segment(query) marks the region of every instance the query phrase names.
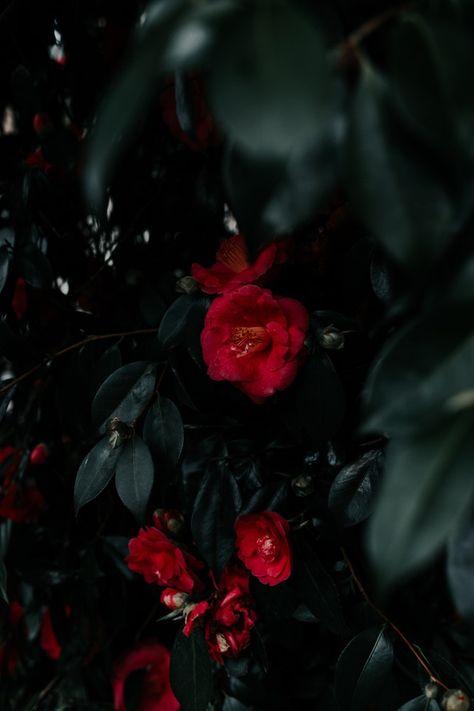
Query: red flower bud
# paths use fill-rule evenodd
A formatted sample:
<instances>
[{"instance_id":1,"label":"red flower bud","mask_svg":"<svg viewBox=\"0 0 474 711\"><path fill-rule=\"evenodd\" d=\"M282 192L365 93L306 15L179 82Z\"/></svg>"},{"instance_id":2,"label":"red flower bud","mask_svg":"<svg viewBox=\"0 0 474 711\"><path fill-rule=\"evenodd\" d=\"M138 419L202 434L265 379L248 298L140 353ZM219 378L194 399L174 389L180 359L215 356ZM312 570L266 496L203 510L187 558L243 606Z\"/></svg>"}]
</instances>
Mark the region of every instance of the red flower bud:
<instances>
[{"instance_id":1,"label":"red flower bud","mask_svg":"<svg viewBox=\"0 0 474 711\"><path fill-rule=\"evenodd\" d=\"M33 122L33 127L35 132L40 136L42 136L52 130L53 126L51 119L48 113L40 112L34 115Z\"/></svg>"},{"instance_id":2,"label":"red flower bud","mask_svg":"<svg viewBox=\"0 0 474 711\"><path fill-rule=\"evenodd\" d=\"M175 610L183 608L189 598L188 594L181 592L172 588L165 588L161 594L160 601L167 607L171 610Z\"/></svg>"},{"instance_id":3,"label":"red flower bud","mask_svg":"<svg viewBox=\"0 0 474 711\"><path fill-rule=\"evenodd\" d=\"M44 463L48 459L49 455L49 451L47 445L44 443L40 443L34 447L30 454L30 463L33 465L39 465Z\"/></svg>"}]
</instances>

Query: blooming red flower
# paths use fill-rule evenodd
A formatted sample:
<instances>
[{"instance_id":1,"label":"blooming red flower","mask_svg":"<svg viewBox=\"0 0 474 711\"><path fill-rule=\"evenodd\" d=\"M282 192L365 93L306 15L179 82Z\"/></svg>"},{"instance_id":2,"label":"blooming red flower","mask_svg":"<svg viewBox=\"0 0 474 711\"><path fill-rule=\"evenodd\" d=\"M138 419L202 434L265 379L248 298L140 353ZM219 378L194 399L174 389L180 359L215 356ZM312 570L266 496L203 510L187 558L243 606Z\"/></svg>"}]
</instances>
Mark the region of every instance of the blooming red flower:
<instances>
[{"instance_id":1,"label":"blooming red flower","mask_svg":"<svg viewBox=\"0 0 474 711\"><path fill-rule=\"evenodd\" d=\"M169 540L163 532L154 527L140 529L138 536L130 540L129 545L130 554L127 558L128 567L133 571L143 575L147 582L173 588L182 592L191 593L202 588L202 584L198 577L197 573L204 568L204 564Z\"/></svg>"},{"instance_id":2,"label":"blooming red flower","mask_svg":"<svg viewBox=\"0 0 474 711\"><path fill-rule=\"evenodd\" d=\"M226 568L223 572L218 588L208 601L199 602L190 609L186 616L186 622L183 632L186 636L190 635L197 621L201 619L204 625L204 632L210 654L213 659L221 665L224 661L224 657L236 657L248 646L256 619L253 600L249 593L249 575L241 566L234 565Z\"/></svg>"},{"instance_id":3,"label":"blooming red flower","mask_svg":"<svg viewBox=\"0 0 474 711\"><path fill-rule=\"evenodd\" d=\"M273 586L284 581L290 576L292 568L292 556L288 536L289 528L288 523L282 516L275 512L264 512L264 513L244 515L237 519L235 526L237 554L239 558L255 577L262 583Z\"/></svg>"},{"instance_id":4,"label":"blooming red flower","mask_svg":"<svg viewBox=\"0 0 474 711\"><path fill-rule=\"evenodd\" d=\"M275 241L266 246L259 254L254 262L250 262L246 244L244 237L239 234L228 237L222 241L216 255L216 262L207 268L196 263L192 264L191 271L193 277L205 293L211 294L224 293L246 284L252 283L265 277L273 267L286 261L288 257L288 242L284 240Z\"/></svg>"},{"instance_id":5,"label":"blooming red flower","mask_svg":"<svg viewBox=\"0 0 474 711\"><path fill-rule=\"evenodd\" d=\"M57 660L61 656L62 648L56 636L52 623L51 613L49 608L45 608L41 616L40 637L40 646L52 660Z\"/></svg>"},{"instance_id":6,"label":"blooming red flower","mask_svg":"<svg viewBox=\"0 0 474 711\"><path fill-rule=\"evenodd\" d=\"M208 310L201 338L203 357L208 367L208 375L215 380L228 380L244 392L256 403L261 403L278 390L286 388L293 382L305 354L304 340L309 323L309 316L303 305L293 299L274 296L271 291L250 284L215 299Z\"/></svg>"},{"instance_id":7,"label":"blooming red flower","mask_svg":"<svg viewBox=\"0 0 474 711\"><path fill-rule=\"evenodd\" d=\"M164 646L158 643L148 643L139 646L132 650L115 665L113 682L114 698L114 711L127 711L125 704L125 687L127 679L131 673L142 670L145 672L142 688L136 711L178 711L180 706L172 691L169 678L170 658L170 653Z\"/></svg>"}]
</instances>

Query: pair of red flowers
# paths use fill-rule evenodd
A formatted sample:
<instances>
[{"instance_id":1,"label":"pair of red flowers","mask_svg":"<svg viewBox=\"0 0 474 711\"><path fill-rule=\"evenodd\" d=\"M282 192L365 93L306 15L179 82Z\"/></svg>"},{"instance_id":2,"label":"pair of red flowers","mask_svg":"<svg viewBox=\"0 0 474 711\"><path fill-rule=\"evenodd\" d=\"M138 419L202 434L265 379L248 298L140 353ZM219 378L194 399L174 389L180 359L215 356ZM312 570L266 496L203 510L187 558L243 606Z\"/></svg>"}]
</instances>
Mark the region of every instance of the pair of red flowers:
<instances>
[{"instance_id":1,"label":"pair of red flowers","mask_svg":"<svg viewBox=\"0 0 474 711\"><path fill-rule=\"evenodd\" d=\"M275 296L269 289L264 289L253 283L265 280L276 266L285 262L288 257L288 242L283 240L272 243L262 250L254 262L250 264L244 238L240 235L234 235L224 240L216 254L216 263L207 269L198 264L192 264L192 275L203 291L209 294L222 294L213 301L207 313L201 339L203 357L208 367L208 375L216 381L228 380L250 397L256 403L263 403L266 398L287 387L293 382L305 354L304 342L309 323L309 316L303 305L294 299Z\"/></svg>"},{"instance_id":2,"label":"pair of red flowers","mask_svg":"<svg viewBox=\"0 0 474 711\"><path fill-rule=\"evenodd\" d=\"M29 479L20 483L15 480L22 456L22 452L17 448L10 446L6 446L0 449L0 465L3 471L0 483L0 518L4 518L18 522L31 523L37 520L46 506L44 498L33 482ZM38 444L31 452L29 458L29 465L43 464L49 455L45 444Z\"/></svg>"},{"instance_id":3,"label":"pair of red flowers","mask_svg":"<svg viewBox=\"0 0 474 711\"><path fill-rule=\"evenodd\" d=\"M169 539L162 528L151 527L141 529L138 536L130 541L127 563L130 569L143 575L146 581L166 587L161 596L162 603L173 610L183 610L186 622L183 634L190 635L196 620L200 619L212 658L220 664L225 656L235 657L249 644L251 630L255 624L256 618L253 601L249 593L249 573L239 565L229 565L223 572L219 583L209 598L196 603L190 601L189 596L203 591L204 585L198 574L205 570L203 563ZM292 564L290 547L288 539L289 525L276 511L263 513L243 515L235 523L237 555L246 568L264 584L275 585L290 577Z\"/></svg>"}]
</instances>

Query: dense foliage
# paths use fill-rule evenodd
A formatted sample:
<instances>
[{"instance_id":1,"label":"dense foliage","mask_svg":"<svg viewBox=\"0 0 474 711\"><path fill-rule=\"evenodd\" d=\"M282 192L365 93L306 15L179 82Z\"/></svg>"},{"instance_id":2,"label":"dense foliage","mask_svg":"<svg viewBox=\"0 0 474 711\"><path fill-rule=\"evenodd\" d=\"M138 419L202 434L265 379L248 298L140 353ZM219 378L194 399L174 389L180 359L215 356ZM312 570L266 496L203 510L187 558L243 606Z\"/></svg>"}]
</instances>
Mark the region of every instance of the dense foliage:
<instances>
[{"instance_id":1,"label":"dense foliage","mask_svg":"<svg viewBox=\"0 0 474 711\"><path fill-rule=\"evenodd\" d=\"M1 598L0 707L3 711L170 711L315 709L354 711L468 709L474 692L474 476L474 249L471 236L474 219L474 12L470 0L421 0L410 3L290 0L42 0L10 0L0 13L0 366L0 594Z\"/></svg>"}]
</instances>

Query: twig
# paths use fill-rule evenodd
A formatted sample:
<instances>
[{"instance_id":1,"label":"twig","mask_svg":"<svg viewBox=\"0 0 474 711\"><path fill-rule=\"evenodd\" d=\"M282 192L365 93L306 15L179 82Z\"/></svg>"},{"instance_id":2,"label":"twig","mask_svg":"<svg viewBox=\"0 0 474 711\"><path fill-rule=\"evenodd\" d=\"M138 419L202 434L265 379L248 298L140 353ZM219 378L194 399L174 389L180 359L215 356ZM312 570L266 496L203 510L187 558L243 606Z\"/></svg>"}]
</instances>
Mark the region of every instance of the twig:
<instances>
[{"instance_id":1,"label":"twig","mask_svg":"<svg viewBox=\"0 0 474 711\"><path fill-rule=\"evenodd\" d=\"M49 364L60 357L89 343L110 339L127 337L137 335L147 335L156 333L158 328L150 328L148 329L141 329L129 331L89 336L82 340L72 344L53 354L31 368L16 378L10 381L0 389L0 396L22 381L35 373L43 367Z\"/></svg>"},{"instance_id":2,"label":"twig","mask_svg":"<svg viewBox=\"0 0 474 711\"><path fill-rule=\"evenodd\" d=\"M358 589L368 604L392 629L404 643L417 660L420 665L428 675L431 681L446 690L449 688L440 680L436 677L427 663L409 640L405 636L397 626L373 603L369 597L356 573L354 568L344 548L340 548L344 558L352 577Z\"/></svg>"},{"instance_id":3,"label":"twig","mask_svg":"<svg viewBox=\"0 0 474 711\"><path fill-rule=\"evenodd\" d=\"M390 8L366 22L348 36L349 37L340 44L340 49L355 48L359 46L367 37L400 13L411 8L412 3L406 2L396 7Z\"/></svg>"}]
</instances>

